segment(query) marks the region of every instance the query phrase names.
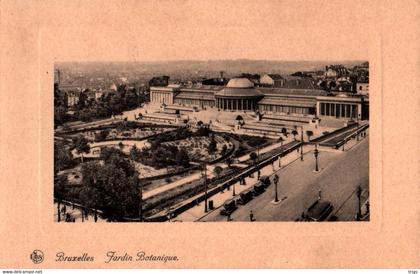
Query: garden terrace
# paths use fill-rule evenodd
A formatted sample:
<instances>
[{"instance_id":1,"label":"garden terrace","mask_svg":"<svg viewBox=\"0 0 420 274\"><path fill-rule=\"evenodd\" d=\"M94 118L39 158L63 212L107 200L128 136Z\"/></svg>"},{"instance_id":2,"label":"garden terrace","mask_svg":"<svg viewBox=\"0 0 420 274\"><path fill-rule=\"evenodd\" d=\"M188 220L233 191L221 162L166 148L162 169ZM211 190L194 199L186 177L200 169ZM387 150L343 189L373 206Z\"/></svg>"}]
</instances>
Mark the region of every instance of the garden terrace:
<instances>
[{"instance_id":1,"label":"garden terrace","mask_svg":"<svg viewBox=\"0 0 420 274\"><path fill-rule=\"evenodd\" d=\"M261 133L275 133L280 134L282 133L282 129L281 127L264 125L262 124L263 125L250 124L252 125L247 124L242 127L242 129L249 131L251 131Z\"/></svg>"},{"instance_id":2,"label":"garden terrace","mask_svg":"<svg viewBox=\"0 0 420 274\"><path fill-rule=\"evenodd\" d=\"M142 119L154 121L167 122L171 123L175 123L177 119L177 118L172 115L160 113L158 114L144 114L142 115Z\"/></svg>"},{"instance_id":3,"label":"garden terrace","mask_svg":"<svg viewBox=\"0 0 420 274\"><path fill-rule=\"evenodd\" d=\"M174 112L178 110L181 112L181 111L188 112L194 112L195 110L195 108L193 107L182 106L174 105L169 105L165 107L165 111L167 110L174 111Z\"/></svg>"},{"instance_id":4,"label":"garden terrace","mask_svg":"<svg viewBox=\"0 0 420 274\"><path fill-rule=\"evenodd\" d=\"M262 120L272 120L281 121L282 123L294 125L298 124L300 125L304 124L308 124L313 118L313 116L309 116L305 117L289 115L277 115L265 114L264 116L263 114Z\"/></svg>"}]
</instances>

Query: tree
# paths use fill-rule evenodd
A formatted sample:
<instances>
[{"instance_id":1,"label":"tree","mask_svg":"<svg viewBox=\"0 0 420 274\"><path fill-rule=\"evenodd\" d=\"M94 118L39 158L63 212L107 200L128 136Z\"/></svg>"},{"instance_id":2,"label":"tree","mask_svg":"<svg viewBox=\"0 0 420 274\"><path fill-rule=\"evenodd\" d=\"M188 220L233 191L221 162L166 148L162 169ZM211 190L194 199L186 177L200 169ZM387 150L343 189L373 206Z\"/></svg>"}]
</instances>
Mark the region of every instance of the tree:
<instances>
[{"instance_id":1,"label":"tree","mask_svg":"<svg viewBox=\"0 0 420 274\"><path fill-rule=\"evenodd\" d=\"M103 129L105 130L102 130L98 133L95 134L95 140L96 142L100 142L106 140L106 139L108 136L110 131L107 129Z\"/></svg>"},{"instance_id":2,"label":"tree","mask_svg":"<svg viewBox=\"0 0 420 274\"><path fill-rule=\"evenodd\" d=\"M57 174L58 171L69 168L73 165L73 157L69 149L66 148L64 142L54 142L54 174Z\"/></svg>"},{"instance_id":3,"label":"tree","mask_svg":"<svg viewBox=\"0 0 420 274\"><path fill-rule=\"evenodd\" d=\"M190 162L189 156L185 148L182 148L178 150L176 154L176 158L175 158L177 163L182 165L184 167L188 167L190 165L189 160Z\"/></svg>"},{"instance_id":4,"label":"tree","mask_svg":"<svg viewBox=\"0 0 420 274\"><path fill-rule=\"evenodd\" d=\"M139 208L140 202L139 187L140 185L138 173L130 161L121 153L116 150L109 151L107 159L101 164L94 162L90 162L82 165L82 171L83 181L82 194L83 200L86 205L95 209L102 209L104 217L110 221L120 221L125 217L134 217L139 216Z\"/></svg>"},{"instance_id":5,"label":"tree","mask_svg":"<svg viewBox=\"0 0 420 274\"><path fill-rule=\"evenodd\" d=\"M67 113L67 108L62 105L60 106L54 107L54 126L61 125L66 122L67 122L67 116L66 111Z\"/></svg>"},{"instance_id":6,"label":"tree","mask_svg":"<svg viewBox=\"0 0 420 274\"><path fill-rule=\"evenodd\" d=\"M223 169L221 166L216 166L214 169L214 173L215 173L217 178L219 178L220 174L222 173Z\"/></svg>"},{"instance_id":7,"label":"tree","mask_svg":"<svg viewBox=\"0 0 420 274\"><path fill-rule=\"evenodd\" d=\"M286 137L287 137L288 133L287 129L284 127L281 129L282 134Z\"/></svg>"},{"instance_id":8,"label":"tree","mask_svg":"<svg viewBox=\"0 0 420 274\"><path fill-rule=\"evenodd\" d=\"M226 158L225 163L227 164L228 168L230 168L233 162L232 158L231 157L227 157L229 158Z\"/></svg>"},{"instance_id":9,"label":"tree","mask_svg":"<svg viewBox=\"0 0 420 274\"><path fill-rule=\"evenodd\" d=\"M292 130L291 134L292 134L295 141L296 141L296 137L298 134L297 130Z\"/></svg>"},{"instance_id":10,"label":"tree","mask_svg":"<svg viewBox=\"0 0 420 274\"><path fill-rule=\"evenodd\" d=\"M256 152L252 152L249 157L251 157L249 158L253 161L254 165L255 165L258 158L258 156Z\"/></svg>"},{"instance_id":11,"label":"tree","mask_svg":"<svg viewBox=\"0 0 420 274\"><path fill-rule=\"evenodd\" d=\"M77 108L80 110L84 109L86 105L87 97L86 93L84 92L80 92L79 97L78 103L77 104Z\"/></svg>"},{"instance_id":12,"label":"tree","mask_svg":"<svg viewBox=\"0 0 420 274\"><path fill-rule=\"evenodd\" d=\"M95 223L97 220L97 211L100 206L101 208L101 203L102 199L101 195L102 191L103 193L101 184L98 182L98 178L100 175L100 166L98 162L89 162L82 165L81 171L82 175L82 187L80 193L79 198L82 204L87 208L93 208L94 212L94 217Z\"/></svg>"},{"instance_id":13,"label":"tree","mask_svg":"<svg viewBox=\"0 0 420 274\"><path fill-rule=\"evenodd\" d=\"M284 140L281 136L280 138L279 136L278 141L281 145L282 148Z\"/></svg>"},{"instance_id":14,"label":"tree","mask_svg":"<svg viewBox=\"0 0 420 274\"><path fill-rule=\"evenodd\" d=\"M234 120L236 120L238 124L243 124L244 122L243 117L241 115L237 115L236 119Z\"/></svg>"},{"instance_id":15,"label":"tree","mask_svg":"<svg viewBox=\"0 0 420 274\"><path fill-rule=\"evenodd\" d=\"M124 144L121 142L119 142L118 145L119 149L122 150L124 149Z\"/></svg>"},{"instance_id":16,"label":"tree","mask_svg":"<svg viewBox=\"0 0 420 274\"><path fill-rule=\"evenodd\" d=\"M221 154L224 155L225 155L227 151L227 147L225 143L222 148Z\"/></svg>"},{"instance_id":17,"label":"tree","mask_svg":"<svg viewBox=\"0 0 420 274\"><path fill-rule=\"evenodd\" d=\"M309 142L312 135L313 137L313 132L309 130L307 132L306 130L306 135L308 136L308 140Z\"/></svg>"},{"instance_id":18,"label":"tree","mask_svg":"<svg viewBox=\"0 0 420 274\"><path fill-rule=\"evenodd\" d=\"M195 133L195 136L199 136L197 137L204 136L209 136L209 135L211 132L210 128L207 126L200 126Z\"/></svg>"},{"instance_id":19,"label":"tree","mask_svg":"<svg viewBox=\"0 0 420 274\"><path fill-rule=\"evenodd\" d=\"M210 142L208 146L208 150L209 154L212 154L216 152L217 148L217 144L215 140L213 134L210 138Z\"/></svg>"},{"instance_id":20,"label":"tree","mask_svg":"<svg viewBox=\"0 0 420 274\"><path fill-rule=\"evenodd\" d=\"M78 113L78 117L81 121L85 122L89 122L93 119L92 118L93 115L89 109L81 109Z\"/></svg>"},{"instance_id":21,"label":"tree","mask_svg":"<svg viewBox=\"0 0 420 274\"><path fill-rule=\"evenodd\" d=\"M140 159L140 151L137 147L136 145L135 145L131 147L129 155L131 160L136 161L138 162Z\"/></svg>"},{"instance_id":22,"label":"tree","mask_svg":"<svg viewBox=\"0 0 420 274\"><path fill-rule=\"evenodd\" d=\"M54 181L54 197L56 198L57 202L57 209L58 217L57 221L60 222L61 220L60 206L62 201L65 197L66 193L66 184L68 184L68 181L67 176L63 175L62 176L58 176Z\"/></svg>"},{"instance_id":23,"label":"tree","mask_svg":"<svg viewBox=\"0 0 420 274\"><path fill-rule=\"evenodd\" d=\"M90 151L90 146L87 140L83 135L78 135L73 141L74 145L76 149L77 153L81 155L81 161L83 164L83 153L89 153Z\"/></svg>"}]
</instances>

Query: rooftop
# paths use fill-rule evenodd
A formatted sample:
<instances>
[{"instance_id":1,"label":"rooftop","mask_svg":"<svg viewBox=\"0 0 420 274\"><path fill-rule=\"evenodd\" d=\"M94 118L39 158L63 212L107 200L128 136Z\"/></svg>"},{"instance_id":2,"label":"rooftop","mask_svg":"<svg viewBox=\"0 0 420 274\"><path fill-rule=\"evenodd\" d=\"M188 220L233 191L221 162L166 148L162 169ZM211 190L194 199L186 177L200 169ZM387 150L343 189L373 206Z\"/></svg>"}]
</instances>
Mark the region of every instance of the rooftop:
<instances>
[{"instance_id":1,"label":"rooftop","mask_svg":"<svg viewBox=\"0 0 420 274\"><path fill-rule=\"evenodd\" d=\"M226 87L231 88L252 88L254 87L254 83L253 82L246 78L234 78L230 80L229 81Z\"/></svg>"}]
</instances>

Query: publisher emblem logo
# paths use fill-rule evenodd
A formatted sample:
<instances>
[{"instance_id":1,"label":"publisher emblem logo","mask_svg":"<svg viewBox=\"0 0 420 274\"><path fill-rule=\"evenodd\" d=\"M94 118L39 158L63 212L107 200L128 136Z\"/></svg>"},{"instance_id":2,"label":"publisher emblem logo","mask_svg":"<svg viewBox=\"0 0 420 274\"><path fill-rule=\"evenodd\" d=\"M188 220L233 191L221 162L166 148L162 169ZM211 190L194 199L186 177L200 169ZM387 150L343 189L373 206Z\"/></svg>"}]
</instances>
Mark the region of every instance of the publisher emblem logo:
<instances>
[{"instance_id":1,"label":"publisher emblem logo","mask_svg":"<svg viewBox=\"0 0 420 274\"><path fill-rule=\"evenodd\" d=\"M33 262L33 263L37 264L41 263L44 259L44 255L42 251L38 250L35 250L31 253L30 258Z\"/></svg>"}]
</instances>

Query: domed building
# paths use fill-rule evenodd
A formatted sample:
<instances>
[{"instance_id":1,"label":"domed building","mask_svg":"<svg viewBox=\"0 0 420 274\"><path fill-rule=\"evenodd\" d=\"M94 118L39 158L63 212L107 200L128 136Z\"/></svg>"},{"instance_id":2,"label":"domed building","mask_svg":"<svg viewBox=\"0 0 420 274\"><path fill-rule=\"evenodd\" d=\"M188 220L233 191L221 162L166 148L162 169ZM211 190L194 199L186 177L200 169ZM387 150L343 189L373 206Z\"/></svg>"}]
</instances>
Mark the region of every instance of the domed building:
<instances>
[{"instance_id":1,"label":"domed building","mask_svg":"<svg viewBox=\"0 0 420 274\"><path fill-rule=\"evenodd\" d=\"M258 102L265 96L259 90L255 88L253 82L246 78L232 78L228 83L226 87L219 91L215 92L216 107L225 110L256 110Z\"/></svg>"},{"instance_id":2,"label":"domed building","mask_svg":"<svg viewBox=\"0 0 420 274\"><path fill-rule=\"evenodd\" d=\"M186 112L201 109L214 108L227 111L257 111L263 114L266 119L280 120L289 124L307 124L315 118L341 119L345 120L356 119L368 119L368 96L350 95L348 97L332 96L325 91L313 86L303 85L304 80L297 77L282 77L280 87L254 86L254 82L244 77L230 79L226 86L197 84L176 86L170 85L162 87L156 86L150 86L150 102L165 105L168 110L177 110Z\"/></svg>"}]
</instances>

